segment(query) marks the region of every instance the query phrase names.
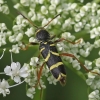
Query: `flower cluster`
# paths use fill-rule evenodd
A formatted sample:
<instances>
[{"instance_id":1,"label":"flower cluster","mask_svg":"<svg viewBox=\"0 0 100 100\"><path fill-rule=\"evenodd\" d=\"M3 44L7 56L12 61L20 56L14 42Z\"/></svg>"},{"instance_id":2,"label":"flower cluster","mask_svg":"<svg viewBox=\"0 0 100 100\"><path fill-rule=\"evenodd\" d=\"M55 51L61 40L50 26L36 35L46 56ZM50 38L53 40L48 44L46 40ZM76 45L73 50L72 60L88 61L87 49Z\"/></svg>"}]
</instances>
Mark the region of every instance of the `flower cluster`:
<instances>
[{"instance_id":1,"label":"flower cluster","mask_svg":"<svg viewBox=\"0 0 100 100\"><path fill-rule=\"evenodd\" d=\"M49 70L47 66L43 67L40 79L39 80L39 83L38 82L38 78L39 78L37 72L38 73L40 73L40 68L44 61L41 60L40 63L38 57L32 57L30 61L30 67L31 65L30 70L30 74L26 79L25 77L25 81L30 87L27 91L27 96L31 98L33 98L35 93L35 88L37 85L38 83L39 84L38 87L36 88L41 89L42 88L43 89L47 88L46 87L44 83L43 78L44 76L48 78L47 79L49 82L49 84L53 84L56 85L57 80L52 76L53 75L49 73Z\"/></svg>"},{"instance_id":2,"label":"flower cluster","mask_svg":"<svg viewBox=\"0 0 100 100\"><path fill-rule=\"evenodd\" d=\"M8 43L6 41L7 37L8 37L12 34L11 31L8 30L5 24L6 23L0 23L0 48L2 45L6 45Z\"/></svg>"},{"instance_id":3,"label":"flower cluster","mask_svg":"<svg viewBox=\"0 0 100 100\"><path fill-rule=\"evenodd\" d=\"M21 78L26 78L29 74L28 70L29 72L28 68L29 69L27 65L25 63L22 68L20 68L21 66L19 62L15 62L17 63L13 62L12 61L11 66L6 66L4 70L4 73L2 73L11 77L11 81L12 80L16 83L18 83L13 86L10 86L10 85L4 78L1 83L0 81L0 94L3 94L3 96L7 96L5 95L10 93L9 87L10 88L16 86L19 84L21 84ZM2 74L1 72L0 74Z\"/></svg>"},{"instance_id":4,"label":"flower cluster","mask_svg":"<svg viewBox=\"0 0 100 100\"><path fill-rule=\"evenodd\" d=\"M89 94L89 100L100 100L100 98L99 91L97 90L94 91Z\"/></svg>"},{"instance_id":5,"label":"flower cluster","mask_svg":"<svg viewBox=\"0 0 100 100\"><path fill-rule=\"evenodd\" d=\"M11 66L6 66L4 70L5 74L11 77L11 79L15 81L16 83L20 83L21 81L20 77L23 77L24 78L28 76L28 65L27 67L25 63L21 69L20 68L21 66L19 62L15 63L14 61L13 63L12 61Z\"/></svg>"},{"instance_id":6,"label":"flower cluster","mask_svg":"<svg viewBox=\"0 0 100 100\"><path fill-rule=\"evenodd\" d=\"M0 79L0 94L3 94L3 96L6 96L6 94L10 94L9 87L9 86L8 82L4 79L1 81Z\"/></svg>"},{"instance_id":7,"label":"flower cluster","mask_svg":"<svg viewBox=\"0 0 100 100\"><path fill-rule=\"evenodd\" d=\"M9 14L9 9L5 1L4 0L0 0L0 12L4 13L5 14Z\"/></svg>"},{"instance_id":8,"label":"flower cluster","mask_svg":"<svg viewBox=\"0 0 100 100\"><path fill-rule=\"evenodd\" d=\"M100 26L99 28L100 20L100 5L94 2L80 5L77 3L69 3L65 1L67 0L46 0L48 1L42 0L20 0L20 2L14 5L14 8L18 10L19 15L14 19L14 24L13 22L12 30L8 31L10 30L7 28L5 23L0 23L0 47L7 44L9 40L11 45L10 50L10 52L16 53L20 53L20 50L26 50L26 48L30 45L25 45L31 42L38 42L36 38L35 39L36 26L40 26L44 28L50 32L50 35L57 35L58 37L59 38L55 38L51 41L59 40L57 39L62 38L65 40L60 42L59 41L56 45L57 49L58 49L59 53L64 53L73 54L73 57L69 56L66 56L62 57L63 60L68 62L72 64L73 68L77 70L80 70L82 65L78 59L83 59L84 61L83 67L86 66L85 70L87 70L87 77L86 82L90 87L93 91L89 94L89 100L99 100L100 82L100 58L95 58L91 61L85 57L90 56L91 52L95 49L99 52L95 52L99 55L100 55L100 51L97 49L100 48L100 38L99 40L100 32ZM40 69L44 61L42 58L36 57L33 55L34 56L29 59L29 61L24 63L24 64L21 68L21 66L20 62L15 62L11 61L11 66L8 66L8 65L4 68L4 72L0 74L6 74L4 75L10 76L10 80L13 80L13 84L9 84L8 80L3 79L0 83L0 94L3 94L3 96L6 96L6 94L10 94L10 92L9 88L16 86L24 82L30 87L28 88L27 89L27 96L31 98L34 98L34 94L36 93L35 88L41 89L41 88L45 89L46 87L45 83L43 79L44 79L45 76L50 85L51 84L57 85L57 81L50 72L47 66L45 65L42 70L42 73ZM0 12L7 14L9 14L9 10L8 7L3 0L1 0L0 3ZM54 20L48 24L50 25L45 25L52 19ZM83 4L84 0L77 0ZM58 14L60 15L54 19L53 18ZM4 54L4 51L1 57L1 59ZM39 78L39 74L41 74L40 76ZM22 10L25 9L25 11ZM86 58L87 60L84 59Z\"/></svg>"}]
</instances>

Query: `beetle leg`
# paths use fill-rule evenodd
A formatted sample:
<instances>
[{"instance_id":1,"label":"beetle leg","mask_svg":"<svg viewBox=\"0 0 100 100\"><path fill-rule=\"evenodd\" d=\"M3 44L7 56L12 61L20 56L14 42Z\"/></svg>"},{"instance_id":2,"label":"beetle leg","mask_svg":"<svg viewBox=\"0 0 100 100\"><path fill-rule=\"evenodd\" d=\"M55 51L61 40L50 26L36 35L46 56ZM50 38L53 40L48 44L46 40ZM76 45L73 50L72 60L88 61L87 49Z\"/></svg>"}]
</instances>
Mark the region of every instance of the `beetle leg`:
<instances>
[{"instance_id":1,"label":"beetle leg","mask_svg":"<svg viewBox=\"0 0 100 100\"><path fill-rule=\"evenodd\" d=\"M56 37L56 35L54 35L49 38L52 39Z\"/></svg>"},{"instance_id":2,"label":"beetle leg","mask_svg":"<svg viewBox=\"0 0 100 100\"><path fill-rule=\"evenodd\" d=\"M73 42L63 38L61 38L53 42L55 43L63 41L66 41L72 44L77 44L81 42L82 40L82 38L80 38L77 42Z\"/></svg>"},{"instance_id":3,"label":"beetle leg","mask_svg":"<svg viewBox=\"0 0 100 100\"><path fill-rule=\"evenodd\" d=\"M42 97L42 87L40 83L40 79L42 72L42 70L44 66L45 62L44 62L40 68L39 73L37 68L37 78L38 78L37 82L34 87L36 88L38 85L38 83L41 89L40 98ZM39 55L39 57L40 57L40 56Z\"/></svg>"},{"instance_id":4,"label":"beetle leg","mask_svg":"<svg viewBox=\"0 0 100 100\"><path fill-rule=\"evenodd\" d=\"M26 45L23 41L23 44L26 46L24 48L20 46L21 50L27 50L30 45L36 45L40 44L35 42L31 42L27 44Z\"/></svg>"},{"instance_id":5,"label":"beetle leg","mask_svg":"<svg viewBox=\"0 0 100 100\"><path fill-rule=\"evenodd\" d=\"M41 65L39 72L38 69L39 64L37 62L37 84L36 82L35 86L32 87L36 88L38 85L38 83L41 89L40 98L42 97L42 87L39 80L40 80L40 78L44 64L42 64L42 67ZM39 60L37 61L40 61L40 57L41 55L39 53L38 58Z\"/></svg>"},{"instance_id":6,"label":"beetle leg","mask_svg":"<svg viewBox=\"0 0 100 100\"><path fill-rule=\"evenodd\" d=\"M42 72L42 70L44 66L45 62L44 62L40 68L39 72L37 72L37 75L38 79L36 84L35 87L38 85Z\"/></svg>"},{"instance_id":7,"label":"beetle leg","mask_svg":"<svg viewBox=\"0 0 100 100\"><path fill-rule=\"evenodd\" d=\"M95 74L100 75L100 74L92 71L86 68L79 60L79 59L76 58L73 54L65 53L61 53L60 56L68 56L73 58L77 60L84 69L88 72L94 73Z\"/></svg>"},{"instance_id":8,"label":"beetle leg","mask_svg":"<svg viewBox=\"0 0 100 100\"><path fill-rule=\"evenodd\" d=\"M39 43L35 42L30 42L29 45L39 45Z\"/></svg>"}]
</instances>

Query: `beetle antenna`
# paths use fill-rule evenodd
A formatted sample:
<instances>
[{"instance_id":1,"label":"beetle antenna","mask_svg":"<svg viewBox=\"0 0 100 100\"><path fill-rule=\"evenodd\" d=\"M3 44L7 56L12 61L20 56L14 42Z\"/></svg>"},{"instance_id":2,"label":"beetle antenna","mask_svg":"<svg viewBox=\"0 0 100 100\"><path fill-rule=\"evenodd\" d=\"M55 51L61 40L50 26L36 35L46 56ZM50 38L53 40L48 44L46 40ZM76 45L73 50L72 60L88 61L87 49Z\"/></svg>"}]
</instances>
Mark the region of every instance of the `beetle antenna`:
<instances>
[{"instance_id":1,"label":"beetle antenna","mask_svg":"<svg viewBox=\"0 0 100 100\"><path fill-rule=\"evenodd\" d=\"M19 14L23 16L27 21L28 19L28 22L32 24L32 25L37 28L39 27L34 24L33 23L33 22L26 17L20 12L18 11Z\"/></svg>"},{"instance_id":2,"label":"beetle antenna","mask_svg":"<svg viewBox=\"0 0 100 100\"><path fill-rule=\"evenodd\" d=\"M44 28L45 27L50 23L57 17L61 15L61 14L62 13L58 14L47 23L47 24L42 27Z\"/></svg>"}]
</instances>

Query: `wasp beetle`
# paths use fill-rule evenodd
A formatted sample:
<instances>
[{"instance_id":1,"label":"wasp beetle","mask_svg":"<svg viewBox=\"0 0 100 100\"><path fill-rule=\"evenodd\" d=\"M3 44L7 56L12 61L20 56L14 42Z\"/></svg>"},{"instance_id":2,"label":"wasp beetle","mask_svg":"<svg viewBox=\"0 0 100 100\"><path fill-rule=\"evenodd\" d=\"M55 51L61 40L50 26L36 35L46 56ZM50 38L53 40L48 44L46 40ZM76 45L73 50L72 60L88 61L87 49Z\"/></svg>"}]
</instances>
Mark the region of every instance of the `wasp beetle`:
<instances>
[{"instance_id":1,"label":"wasp beetle","mask_svg":"<svg viewBox=\"0 0 100 100\"><path fill-rule=\"evenodd\" d=\"M59 54L57 49L56 47L56 43L64 40L68 42L73 44L80 43L81 39L80 40L76 42L72 42L66 39L62 38L59 39L55 41L52 41L52 39L56 36L52 36L52 38L49 33L45 28L52 20L61 15L59 14L57 15L45 25L42 27L38 28L38 26L34 25L31 20L27 19L24 15L19 12L22 16L26 19L35 27L36 27L36 38L38 41L38 43L33 42L28 44L35 45L39 44L39 50L41 54L45 61L42 65L38 74L38 83L39 81L43 67L45 63L46 63L46 64L54 77L60 82L63 87L66 83L66 77L67 77L65 68L61 58L61 56L68 56L73 58L77 60L84 69L88 72L90 71L72 54L67 53L63 53ZM98 73L93 72L93 73L98 74Z\"/></svg>"}]
</instances>

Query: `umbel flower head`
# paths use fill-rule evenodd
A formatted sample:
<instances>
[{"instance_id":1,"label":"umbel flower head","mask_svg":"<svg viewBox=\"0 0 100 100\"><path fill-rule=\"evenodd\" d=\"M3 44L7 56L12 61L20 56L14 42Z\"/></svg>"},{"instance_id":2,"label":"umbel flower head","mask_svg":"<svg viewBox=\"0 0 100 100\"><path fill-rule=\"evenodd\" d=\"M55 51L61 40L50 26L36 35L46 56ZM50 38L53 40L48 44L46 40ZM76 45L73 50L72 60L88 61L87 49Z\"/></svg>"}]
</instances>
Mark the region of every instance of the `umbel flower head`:
<instances>
[{"instance_id":1,"label":"umbel flower head","mask_svg":"<svg viewBox=\"0 0 100 100\"><path fill-rule=\"evenodd\" d=\"M1 59L5 59L4 56L4 52L12 51L8 53L16 53L12 55L14 55L14 62L11 55L11 65L6 62L10 60L6 60L3 63L6 63L6 67L4 64L4 72L2 72L0 74L4 74L8 76L9 78L7 79L1 78L0 85L0 94L4 94L2 95L5 96L10 93L10 88L17 86L25 82L27 87L26 92L27 96L33 99L35 94L37 93L36 88L40 90L40 89L44 89L46 88L46 84L44 80L44 78L46 78L45 80L47 80L49 84L53 84L56 85L57 81L51 73L47 65L45 63L45 65L41 71L42 65L44 63L44 59L39 54L39 48L35 45L31 47L32 42L37 44L38 42L35 35L37 27L41 26L41 27L45 26L44 29L45 29L49 32L51 37L56 35L51 41L57 41L58 39L64 39L68 41L60 41L57 43L55 43L57 49L59 53L59 54L64 53L72 54L73 56L74 57L67 56L61 57L64 62L65 66L69 66L71 70L72 70L83 79L84 79L89 87L89 92L88 96L89 100L99 100L100 98L99 94L100 88L100 75L99 77L100 71L100 49L99 51L100 45L100 6L96 0L92 2L85 2L84 4L84 0L71 1L61 0L27 0L20 0L15 2L15 0L10 1L11 3L15 5L12 5L15 9L14 9L17 14L16 17L13 14L11 9L9 9L10 5L6 1L2 0L0 0L0 19L2 23L0 21L0 52L2 52L3 50L3 53L0 58L1 61L0 63L2 66L2 60ZM87 75L83 72L81 72L81 67L85 68ZM6 16L4 17L10 22L3 22L5 20L2 20L2 16ZM6 58L10 59L9 56L6 56L6 52L5 54ZM60 15L53 19L58 13L58 15ZM20 63L24 62L22 67ZM16 12L19 12L23 14L19 14ZM53 20L49 23L47 23L51 20ZM20 57L17 59L18 55ZM22 51L22 50L26 50L27 51ZM3 69L0 69L1 72L2 70ZM73 59L76 58L78 59ZM6 51L5 50L6 47Z\"/></svg>"},{"instance_id":2,"label":"umbel flower head","mask_svg":"<svg viewBox=\"0 0 100 100\"><path fill-rule=\"evenodd\" d=\"M5 98L6 94L10 94L9 87L9 86L8 82L4 79L1 81L0 79L0 94L4 94L3 95Z\"/></svg>"},{"instance_id":3,"label":"umbel flower head","mask_svg":"<svg viewBox=\"0 0 100 100\"><path fill-rule=\"evenodd\" d=\"M12 61L11 66L6 66L4 70L5 74L11 76L11 80L12 79L17 83L21 82L20 78L23 77L23 78L27 77L29 73L28 72L28 67L24 65L22 66L24 67L20 68L21 66L19 62L15 62L17 63L13 62Z\"/></svg>"}]
</instances>

